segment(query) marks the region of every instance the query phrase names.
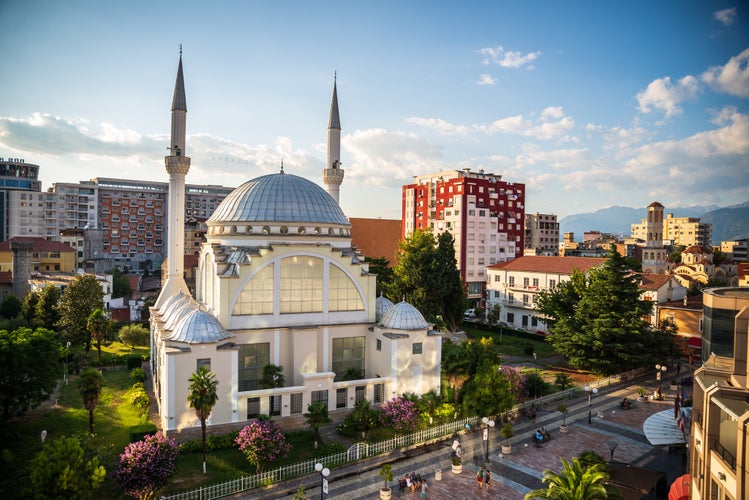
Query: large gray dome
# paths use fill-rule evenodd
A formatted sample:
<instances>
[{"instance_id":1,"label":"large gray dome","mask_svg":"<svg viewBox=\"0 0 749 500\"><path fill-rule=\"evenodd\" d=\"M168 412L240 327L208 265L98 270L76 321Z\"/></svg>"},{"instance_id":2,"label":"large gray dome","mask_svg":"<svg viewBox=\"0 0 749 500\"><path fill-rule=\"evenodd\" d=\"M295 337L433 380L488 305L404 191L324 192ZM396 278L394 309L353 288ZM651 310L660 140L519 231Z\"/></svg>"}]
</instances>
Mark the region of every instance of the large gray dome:
<instances>
[{"instance_id":1,"label":"large gray dome","mask_svg":"<svg viewBox=\"0 0 749 500\"><path fill-rule=\"evenodd\" d=\"M258 223L310 223L350 225L349 221L337 203L324 189L303 177L282 173L262 176L249 181L238 187L222 201L208 221L209 224L245 222Z\"/></svg>"}]
</instances>

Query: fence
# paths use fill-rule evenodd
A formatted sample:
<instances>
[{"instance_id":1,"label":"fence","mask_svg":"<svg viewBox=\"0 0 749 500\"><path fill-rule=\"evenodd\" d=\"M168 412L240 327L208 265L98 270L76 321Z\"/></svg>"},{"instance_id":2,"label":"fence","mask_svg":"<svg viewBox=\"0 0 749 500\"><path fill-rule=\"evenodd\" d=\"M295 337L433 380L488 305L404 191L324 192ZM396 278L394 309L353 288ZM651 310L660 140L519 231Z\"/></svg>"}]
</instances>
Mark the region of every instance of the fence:
<instances>
[{"instance_id":1,"label":"fence","mask_svg":"<svg viewBox=\"0 0 749 500\"><path fill-rule=\"evenodd\" d=\"M428 428L411 434L399 436L383 441L375 443L360 442L352 446L346 451L309 461L299 463L250 476L244 476L237 479L167 496L162 496L160 500L206 500L224 497L259 487L268 485L315 472L315 464L320 463L329 468L340 465L448 436L466 428L466 424L473 426L480 422L479 417L470 417ZM508 421L516 418L533 405L544 405L576 396L581 393L581 388L573 388L517 404L511 409L495 417L495 421ZM645 373L647 369L637 369L603 378L590 383L590 387L602 387L629 380Z\"/></svg>"}]
</instances>

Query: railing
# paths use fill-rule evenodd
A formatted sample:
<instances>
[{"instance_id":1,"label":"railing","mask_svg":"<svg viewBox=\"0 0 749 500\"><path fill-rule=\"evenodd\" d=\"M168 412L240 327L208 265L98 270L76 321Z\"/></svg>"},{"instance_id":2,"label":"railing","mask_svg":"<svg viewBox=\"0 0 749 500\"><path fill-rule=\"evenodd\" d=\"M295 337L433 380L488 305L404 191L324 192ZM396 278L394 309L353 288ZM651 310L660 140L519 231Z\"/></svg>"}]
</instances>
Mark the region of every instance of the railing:
<instances>
[{"instance_id":1,"label":"railing","mask_svg":"<svg viewBox=\"0 0 749 500\"><path fill-rule=\"evenodd\" d=\"M283 467L251 476L244 476L237 479L167 496L162 496L159 500L206 500L224 497L315 472L315 463L321 463L327 467L340 465L448 436L466 428L466 423L473 427L480 422L480 417L471 417L428 428L411 434L398 436L387 440L374 443L359 442L351 446L347 451ZM583 391L578 386L570 389L516 404L513 408L494 417L497 422L512 420L519 417L522 413L533 405L544 405L577 396ZM590 383L590 387L602 387L629 380L648 371L642 368L599 379ZM733 471L735 469L735 458L721 446L720 448L731 458Z\"/></svg>"},{"instance_id":2,"label":"railing","mask_svg":"<svg viewBox=\"0 0 749 500\"><path fill-rule=\"evenodd\" d=\"M713 449L723 460L730 468L734 473L736 470L736 459L734 455L729 451L720 443L718 439L714 439L714 444Z\"/></svg>"}]
</instances>

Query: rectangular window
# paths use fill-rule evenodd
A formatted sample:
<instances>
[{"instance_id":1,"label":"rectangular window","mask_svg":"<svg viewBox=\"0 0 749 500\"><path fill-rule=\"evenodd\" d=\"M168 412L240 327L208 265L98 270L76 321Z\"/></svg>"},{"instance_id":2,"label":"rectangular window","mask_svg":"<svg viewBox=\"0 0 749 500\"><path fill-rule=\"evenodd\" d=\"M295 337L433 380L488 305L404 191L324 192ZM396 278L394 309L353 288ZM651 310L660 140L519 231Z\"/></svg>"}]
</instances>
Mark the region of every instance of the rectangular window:
<instances>
[{"instance_id":1,"label":"rectangular window","mask_svg":"<svg viewBox=\"0 0 749 500\"><path fill-rule=\"evenodd\" d=\"M381 384L375 384L374 387L374 403L376 404L383 403L384 401L384 384L380 383Z\"/></svg>"},{"instance_id":2,"label":"rectangular window","mask_svg":"<svg viewBox=\"0 0 749 500\"><path fill-rule=\"evenodd\" d=\"M537 278L533 278L533 285L534 287L538 287L539 285L539 279Z\"/></svg>"},{"instance_id":3,"label":"rectangular window","mask_svg":"<svg viewBox=\"0 0 749 500\"><path fill-rule=\"evenodd\" d=\"M554 288L556 284L556 280L550 279L549 282L549 286L550 288Z\"/></svg>"},{"instance_id":4,"label":"rectangular window","mask_svg":"<svg viewBox=\"0 0 749 500\"><path fill-rule=\"evenodd\" d=\"M357 402L365 399L366 397L366 386L357 386L355 389L355 402Z\"/></svg>"},{"instance_id":5,"label":"rectangular window","mask_svg":"<svg viewBox=\"0 0 749 500\"><path fill-rule=\"evenodd\" d=\"M275 395L273 396L269 396L269 406L270 416L281 416L281 405L282 397L279 395Z\"/></svg>"},{"instance_id":6,"label":"rectangular window","mask_svg":"<svg viewBox=\"0 0 749 500\"><path fill-rule=\"evenodd\" d=\"M538 319L534 316L532 317L531 318L531 326L533 327L537 327L538 325Z\"/></svg>"},{"instance_id":7,"label":"rectangular window","mask_svg":"<svg viewBox=\"0 0 749 500\"><path fill-rule=\"evenodd\" d=\"M319 402L324 403L327 408L328 404L328 390L321 390L317 391L311 391L311 403L315 403Z\"/></svg>"},{"instance_id":8,"label":"rectangular window","mask_svg":"<svg viewBox=\"0 0 749 500\"><path fill-rule=\"evenodd\" d=\"M195 368L200 369L201 367L205 367L209 372L211 369L211 359L209 358L203 358L201 359L197 359L197 367Z\"/></svg>"},{"instance_id":9,"label":"rectangular window","mask_svg":"<svg viewBox=\"0 0 749 500\"><path fill-rule=\"evenodd\" d=\"M291 393L290 402L291 407L289 412L293 415L298 414L302 414L303 410L303 393L296 393L292 394Z\"/></svg>"},{"instance_id":10,"label":"rectangular window","mask_svg":"<svg viewBox=\"0 0 749 500\"><path fill-rule=\"evenodd\" d=\"M528 277L524 277L523 280L523 285L524 287L528 287L530 282Z\"/></svg>"},{"instance_id":11,"label":"rectangular window","mask_svg":"<svg viewBox=\"0 0 749 500\"><path fill-rule=\"evenodd\" d=\"M365 351L365 337L353 337L332 339L332 370L336 375L335 380L341 380L348 370L355 370L364 371Z\"/></svg>"},{"instance_id":12,"label":"rectangular window","mask_svg":"<svg viewBox=\"0 0 749 500\"><path fill-rule=\"evenodd\" d=\"M421 355L423 350L423 344L421 343L414 343L412 347L412 354L415 355Z\"/></svg>"},{"instance_id":13,"label":"rectangular window","mask_svg":"<svg viewBox=\"0 0 749 500\"><path fill-rule=\"evenodd\" d=\"M377 351L381 351L382 349L382 341L381 339L377 339L376 342L376 349Z\"/></svg>"},{"instance_id":14,"label":"rectangular window","mask_svg":"<svg viewBox=\"0 0 749 500\"><path fill-rule=\"evenodd\" d=\"M509 324L513 324L514 322L514 313L510 313L508 312L506 316L507 320L507 321Z\"/></svg>"},{"instance_id":15,"label":"rectangular window","mask_svg":"<svg viewBox=\"0 0 749 500\"><path fill-rule=\"evenodd\" d=\"M263 368L270 363L269 355L270 351L270 343L257 343L255 344L244 344L239 346L238 386L239 391L247 391L259 389L259 383L262 377Z\"/></svg>"},{"instance_id":16,"label":"rectangular window","mask_svg":"<svg viewBox=\"0 0 749 500\"><path fill-rule=\"evenodd\" d=\"M336 390L336 408L338 409L342 408L346 408L347 390L346 388L340 388Z\"/></svg>"},{"instance_id":17,"label":"rectangular window","mask_svg":"<svg viewBox=\"0 0 749 500\"><path fill-rule=\"evenodd\" d=\"M513 276L511 276L507 279L509 279L509 286L511 286L511 287L515 285L515 277Z\"/></svg>"},{"instance_id":18,"label":"rectangular window","mask_svg":"<svg viewBox=\"0 0 749 500\"><path fill-rule=\"evenodd\" d=\"M260 398L256 397L254 398L248 398L247 403L247 419L257 418L260 414Z\"/></svg>"}]
</instances>

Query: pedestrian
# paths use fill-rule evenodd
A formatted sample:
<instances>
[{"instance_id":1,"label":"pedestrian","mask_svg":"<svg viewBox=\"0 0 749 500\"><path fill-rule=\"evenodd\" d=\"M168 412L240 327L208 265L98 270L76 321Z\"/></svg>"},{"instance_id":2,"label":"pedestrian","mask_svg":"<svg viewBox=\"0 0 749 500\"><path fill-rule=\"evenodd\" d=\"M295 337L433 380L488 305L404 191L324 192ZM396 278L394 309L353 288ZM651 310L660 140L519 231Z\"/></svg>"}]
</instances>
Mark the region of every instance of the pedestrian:
<instances>
[{"instance_id":1,"label":"pedestrian","mask_svg":"<svg viewBox=\"0 0 749 500\"><path fill-rule=\"evenodd\" d=\"M483 466L480 466L480 467L476 474L476 478L478 485L479 489L483 489L483 483L484 471Z\"/></svg>"},{"instance_id":2,"label":"pedestrian","mask_svg":"<svg viewBox=\"0 0 749 500\"><path fill-rule=\"evenodd\" d=\"M490 487L491 479L491 473L489 469L487 469L484 473L484 482L486 490L489 491Z\"/></svg>"},{"instance_id":3,"label":"pedestrian","mask_svg":"<svg viewBox=\"0 0 749 500\"><path fill-rule=\"evenodd\" d=\"M422 481L421 490L421 498L422 500L426 500L427 498L427 494L428 486L426 480L424 480Z\"/></svg>"}]
</instances>

